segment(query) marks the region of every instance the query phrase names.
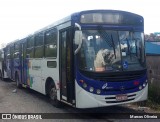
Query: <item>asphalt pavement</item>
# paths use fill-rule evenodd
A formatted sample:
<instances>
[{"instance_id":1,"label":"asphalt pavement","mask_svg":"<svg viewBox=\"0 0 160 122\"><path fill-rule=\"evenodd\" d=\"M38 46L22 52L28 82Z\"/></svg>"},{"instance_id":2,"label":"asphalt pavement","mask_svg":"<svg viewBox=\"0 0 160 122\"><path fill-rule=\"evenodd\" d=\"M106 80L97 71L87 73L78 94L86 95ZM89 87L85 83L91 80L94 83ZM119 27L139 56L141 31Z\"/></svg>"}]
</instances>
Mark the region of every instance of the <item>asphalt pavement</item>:
<instances>
[{"instance_id":1,"label":"asphalt pavement","mask_svg":"<svg viewBox=\"0 0 160 122\"><path fill-rule=\"evenodd\" d=\"M67 105L63 105L62 108L57 108L51 105L51 104L48 97L37 92L32 90L23 88L21 89L17 89L16 87L16 83L12 81L9 80L5 81L1 81L0 79L0 113L3 114L11 114L13 119L12 121L33 121L31 122L38 121L47 121L45 122L52 121L56 121L63 122L61 121L70 122L86 122L95 121L116 122L120 122L127 121L125 122L132 121L139 121L139 119L126 119L131 115L136 115L140 113L144 113L145 111L138 108L137 106L129 105L114 106L108 107L99 108L87 109L77 109ZM41 118L46 117L52 118L53 119L48 119L40 120ZM140 119L140 121L149 121L150 119ZM8 121L12 120L2 120L2 122ZM158 119L152 119L153 120L158 122ZM37 116L38 120L35 119L37 114ZM31 114L35 115L36 116L31 116Z\"/></svg>"}]
</instances>

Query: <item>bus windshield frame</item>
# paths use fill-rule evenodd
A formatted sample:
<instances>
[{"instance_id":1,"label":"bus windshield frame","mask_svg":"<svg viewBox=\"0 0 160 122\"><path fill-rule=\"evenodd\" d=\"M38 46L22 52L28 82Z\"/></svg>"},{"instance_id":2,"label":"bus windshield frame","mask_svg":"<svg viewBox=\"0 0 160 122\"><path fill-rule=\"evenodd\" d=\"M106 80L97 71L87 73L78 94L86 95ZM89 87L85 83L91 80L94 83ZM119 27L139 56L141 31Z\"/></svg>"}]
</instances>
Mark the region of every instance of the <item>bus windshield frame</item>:
<instances>
[{"instance_id":1,"label":"bus windshield frame","mask_svg":"<svg viewBox=\"0 0 160 122\"><path fill-rule=\"evenodd\" d=\"M146 68L145 63L144 44L144 40L143 36L144 36L143 32L131 31L121 31L109 30L85 29L86 30L82 30L83 35L83 39L81 48L78 54L79 65L79 69L86 71L95 72L113 72L132 71L143 70Z\"/></svg>"}]
</instances>

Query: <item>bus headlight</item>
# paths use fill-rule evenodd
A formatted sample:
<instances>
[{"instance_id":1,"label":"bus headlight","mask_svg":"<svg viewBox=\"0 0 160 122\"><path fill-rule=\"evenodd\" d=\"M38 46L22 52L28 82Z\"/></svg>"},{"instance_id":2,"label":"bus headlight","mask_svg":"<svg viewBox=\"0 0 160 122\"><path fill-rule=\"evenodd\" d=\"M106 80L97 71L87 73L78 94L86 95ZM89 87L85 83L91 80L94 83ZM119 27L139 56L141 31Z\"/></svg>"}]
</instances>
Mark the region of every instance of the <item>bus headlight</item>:
<instances>
[{"instance_id":1,"label":"bus headlight","mask_svg":"<svg viewBox=\"0 0 160 122\"><path fill-rule=\"evenodd\" d=\"M87 84L85 83L83 83L83 87L86 88L87 86Z\"/></svg>"},{"instance_id":2,"label":"bus headlight","mask_svg":"<svg viewBox=\"0 0 160 122\"><path fill-rule=\"evenodd\" d=\"M100 94L102 92L100 91L102 90L98 89L96 91L97 94Z\"/></svg>"},{"instance_id":3,"label":"bus headlight","mask_svg":"<svg viewBox=\"0 0 160 122\"><path fill-rule=\"evenodd\" d=\"M139 90L143 89L142 88L141 84L139 87Z\"/></svg>"},{"instance_id":4,"label":"bus headlight","mask_svg":"<svg viewBox=\"0 0 160 122\"><path fill-rule=\"evenodd\" d=\"M92 87L90 87L89 91L92 92L94 91L94 88Z\"/></svg>"},{"instance_id":5,"label":"bus headlight","mask_svg":"<svg viewBox=\"0 0 160 122\"><path fill-rule=\"evenodd\" d=\"M146 85L146 83L143 83L143 87L147 86Z\"/></svg>"}]
</instances>

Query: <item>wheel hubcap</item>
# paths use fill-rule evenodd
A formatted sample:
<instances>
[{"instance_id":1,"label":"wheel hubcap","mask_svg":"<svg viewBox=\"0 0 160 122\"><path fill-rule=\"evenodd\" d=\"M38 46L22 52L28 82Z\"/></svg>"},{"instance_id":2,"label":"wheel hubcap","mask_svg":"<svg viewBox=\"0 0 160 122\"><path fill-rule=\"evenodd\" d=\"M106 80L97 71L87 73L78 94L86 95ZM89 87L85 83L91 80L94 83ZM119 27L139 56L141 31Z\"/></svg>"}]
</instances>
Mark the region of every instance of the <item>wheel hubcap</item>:
<instances>
[{"instance_id":1,"label":"wheel hubcap","mask_svg":"<svg viewBox=\"0 0 160 122\"><path fill-rule=\"evenodd\" d=\"M50 98L55 101L57 98L57 92L56 88L52 87L54 88L51 88L50 94Z\"/></svg>"}]
</instances>

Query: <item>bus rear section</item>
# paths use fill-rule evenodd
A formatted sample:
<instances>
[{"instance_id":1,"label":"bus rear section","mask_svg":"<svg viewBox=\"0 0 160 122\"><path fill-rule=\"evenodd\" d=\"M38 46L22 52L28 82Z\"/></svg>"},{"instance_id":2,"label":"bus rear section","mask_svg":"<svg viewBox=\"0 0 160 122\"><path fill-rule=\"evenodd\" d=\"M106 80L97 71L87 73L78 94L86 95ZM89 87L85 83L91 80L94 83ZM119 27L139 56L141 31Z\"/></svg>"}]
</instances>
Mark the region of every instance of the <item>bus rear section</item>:
<instances>
[{"instance_id":1,"label":"bus rear section","mask_svg":"<svg viewBox=\"0 0 160 122\"><path fill-rule=\"evenodd\" d=\"M4 48L0 50L0 77L3 81L4 80L8 78L7 74L6 70L7 71L6 67L7 69L6 64L5 60L6 62L5 52L5 48Z\"/></svg>"}]
</instances>

